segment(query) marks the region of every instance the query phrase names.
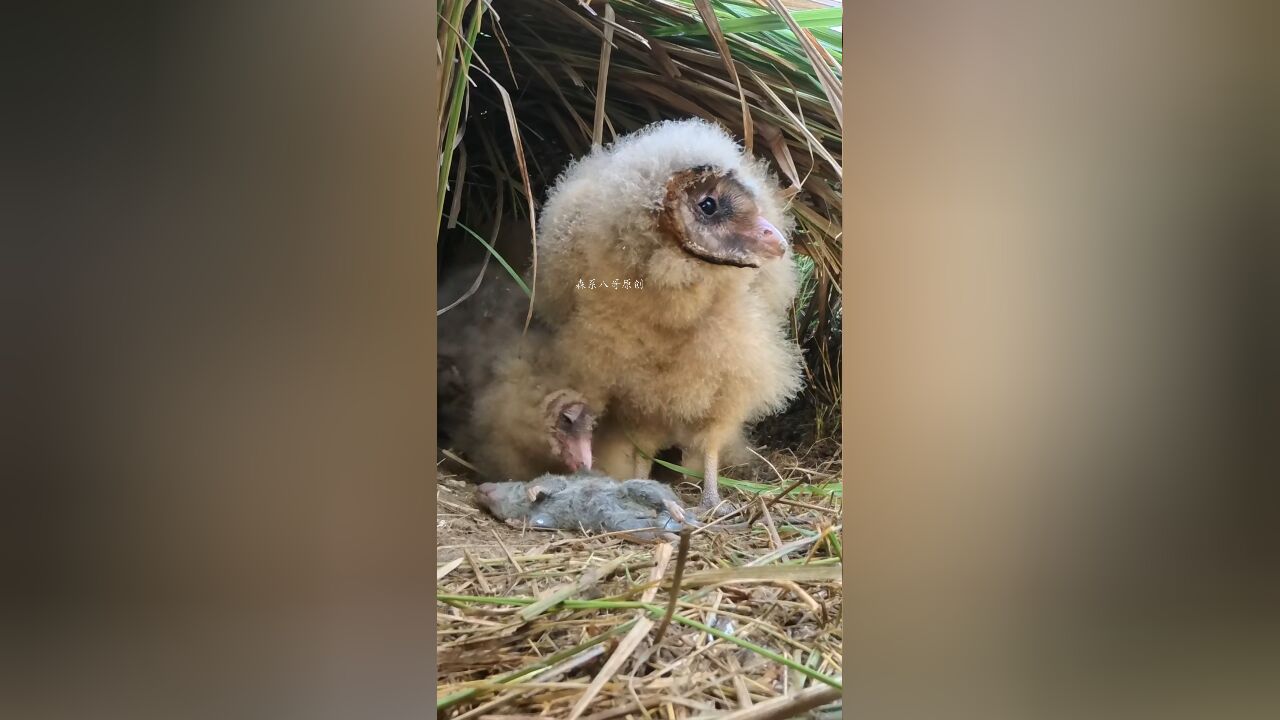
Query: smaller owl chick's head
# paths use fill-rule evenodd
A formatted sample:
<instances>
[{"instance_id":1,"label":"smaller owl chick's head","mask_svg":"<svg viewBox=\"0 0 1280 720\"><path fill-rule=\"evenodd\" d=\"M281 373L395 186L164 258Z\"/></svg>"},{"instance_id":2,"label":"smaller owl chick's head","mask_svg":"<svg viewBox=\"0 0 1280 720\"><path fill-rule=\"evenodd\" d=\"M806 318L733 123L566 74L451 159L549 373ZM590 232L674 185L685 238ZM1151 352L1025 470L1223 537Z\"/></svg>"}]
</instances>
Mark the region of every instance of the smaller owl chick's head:
<instances>
[{"instance_id":1,"label":"smaller owl chick's head","mask_svg":"<svg viewBox=\"0 0 1280 720\"><path fill-rule=\"evenodd\" d=\"M552 454L561 461L569 472L576 472L581 469L590 469L592 464L592 453L591 446L593 430L596 418L583 396L573 390L559 390L549 394L544 401L544 418L549 430L548 435Z\"/></svg>"},{"instance_id":2,"label":"smaller owl chick's head","mask_svg":"<svg viewBox=\"0 0 1280 720\"><path fill-rule=\"evenodd\" d=\"M784 257L788 242L782 232L764 217L753 193L733 171L717 171L707 165L676 172L668 181L658 220L659 231L689 255L714 264L758 268L764 261Z\"/></svg>"}]
</instances>

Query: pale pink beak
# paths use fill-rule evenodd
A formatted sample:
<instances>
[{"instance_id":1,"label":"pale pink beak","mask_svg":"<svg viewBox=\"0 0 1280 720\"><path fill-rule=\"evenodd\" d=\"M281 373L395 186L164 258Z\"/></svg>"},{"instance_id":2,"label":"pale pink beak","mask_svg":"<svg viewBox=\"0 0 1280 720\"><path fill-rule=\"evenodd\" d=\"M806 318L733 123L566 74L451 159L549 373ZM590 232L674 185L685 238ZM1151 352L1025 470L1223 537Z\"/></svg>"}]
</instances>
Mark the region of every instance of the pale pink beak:
<instances>
[{"instance_id":1,"label":"pale pink beak","mask_svg":"<svg viewBox=\"0 0 1280 720\"><path fill-rule=\"evenodd\" d=\"M775 226L762 216L758 216L755 228L758 232L758 239L762 248L762 254L771 257L782 257L785 253L788 243L782 232Z\"/></svg>"},{"instance_id":2,"label":"pale pink beak","mask_svg":"<svg viewBox=\"0 0 1280 720\"><path fill-rule=\"evenodd\" d=\"M582 469L591 469L593 457L589 437L577 437L568 439L565 447L566 451L565 461L571 473Z\"/></svg>"}]
</instances>

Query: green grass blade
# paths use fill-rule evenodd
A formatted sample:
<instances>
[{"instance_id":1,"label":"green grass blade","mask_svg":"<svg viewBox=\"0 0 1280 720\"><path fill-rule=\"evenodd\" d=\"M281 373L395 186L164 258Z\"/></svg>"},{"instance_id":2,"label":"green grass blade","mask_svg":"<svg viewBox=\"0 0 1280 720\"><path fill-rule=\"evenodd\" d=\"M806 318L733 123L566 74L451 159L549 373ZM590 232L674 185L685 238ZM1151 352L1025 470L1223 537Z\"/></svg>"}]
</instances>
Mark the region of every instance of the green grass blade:
<instances>
[{"instance_id":1,"label":"green grass blade","mask_svg":"<svg viewBox=\"0 0 1280 720\"><path fill-rule=\"evenodd\" d=\"M774 14L762 14L749 17L729 17L719 20L724 34L750 33L785 29L789 27L782 17ZM791 14L798 25L804 28L820 28L827 29L840 26L842 21L842 8L797 11ZM706 26L701 23L688 24L663 28L652 31L651 35L658 37L694 36L709 34Z\"/></svg>"},{"instance_id":2,"label":"green grass blade","mask_svg":"<svg viewBox=\"0 0 1280 720\"><path fill-rule=\"evenodd\" d=\"M453 158L454 144L462 112L474 47L480 28L486 5L483 1L478 1L467 32L468 36L466 42L462 47L461 56L450 96L450 113L447 126L441 147L442 155L438 181L437 224L443 218L446 190ZM451 62L452 58L446 56L443 61Z\"/></svg>"},{"instance_id":3,"label":"green grass blade","mask_svg":"<svg viewBox=\"0 0 1280 720\"><path fill-rule=\"evenodd\" d=\"M839 532L832 528L827 531L826 542L836 558L842 560L843 556L842 551L842 543L839 536Z\"/></svg>"},{"instance_id":4,"label":"green grass blade","mask_svg":"<svg viewBox=\"0 0 1280 720\"><path fill-rule=\"evenodd\" d=\"M740 646L770 660L786 666L811 678L824 683L836 689L843 689L841 680L828 676L803 664L756 644L679 614L674 614L672 620L707 633ZM665 609L653 608L650 612L660 618L665 613Z\"/></svg>"},{"instance_id":5,"label":"green grass blade","mask_svg":"<svg viewBox=\"0 0 1280 720\"><path fill-rule=\"evenodd\" d=\"M677 613L672 616L672 620L730 642L837 689L842 688L841 680L829 676L766 648ZM499 683L511 682L564 659L627 629L635 623L633 619L579 645L546 658L532 665L500 678ZM563 603L567 608L582 607L642 608L660 620L667 608L650 603L627 601L582 601L570 600ZM453 595L437 595L437 599L442 601L469 602L483 604L528 605L536 601L532 598L499 598ZM475 695L476 690L464 690L441 699L437 704L438 710Z\"/></svg>"},{"instance_id":6,"label":"green grass blade","mask_svg":"<svg viewBox=\"0 0 1280 720\"><path fill-rule=\"evenodd\" d=\"M751 493L765 495L780 492L786 488L782 486L735 479L719 474L719 482L725 486ZM801 494L842 497L842 486L840 482L829 482L825 483L799 485L791 494ZM656 458L650 458L659 465L696 479L702 479L704 474L683 466Z\"/></svg>"},{"instance_id":7,"label":"green grass blade","mask_svg":"<svg viewBox=\"0 0 1280 720\"><path fill-rule=\"evenodd\" d=\"M492 246L478 234L462 223L458 221L457 226L470 234L486 248L508 273L519 286L526 295L531 297L531 292L527 285L520 276Z\"/></svg>"}]
</instances>

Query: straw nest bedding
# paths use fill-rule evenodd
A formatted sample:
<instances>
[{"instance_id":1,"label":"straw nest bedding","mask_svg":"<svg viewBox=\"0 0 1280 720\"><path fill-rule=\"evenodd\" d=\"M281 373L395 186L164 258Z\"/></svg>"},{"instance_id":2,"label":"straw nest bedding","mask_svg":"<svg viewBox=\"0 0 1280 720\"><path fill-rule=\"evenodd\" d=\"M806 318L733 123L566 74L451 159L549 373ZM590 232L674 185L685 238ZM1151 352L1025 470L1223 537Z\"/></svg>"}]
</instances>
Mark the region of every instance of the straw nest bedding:
<instances>
[{"instance_id":1,"label":"straw nest bedding","mask_svg":"<svg viewBox=\"0 0 1280 720\"><path fill-rule=\"evenodd\" d=\"M832 483L840 479L839 446L830 440L799 451L768 451L748 465L725 469L725 475L742 482L726 494L739 506L756 521L749 532L693 532L682 563L679 544L641 545L618 537L515 529L480 511L473 499L474 485L463 468L442 455L438 488L437 553L438 712L448 718L726 718L838 717L841 668L840 497ZM687 499L696 499L696 487L682 482L675 490ZM677 575L676 604L670 619L664 623Z\"/></svg>"}]
</instances>

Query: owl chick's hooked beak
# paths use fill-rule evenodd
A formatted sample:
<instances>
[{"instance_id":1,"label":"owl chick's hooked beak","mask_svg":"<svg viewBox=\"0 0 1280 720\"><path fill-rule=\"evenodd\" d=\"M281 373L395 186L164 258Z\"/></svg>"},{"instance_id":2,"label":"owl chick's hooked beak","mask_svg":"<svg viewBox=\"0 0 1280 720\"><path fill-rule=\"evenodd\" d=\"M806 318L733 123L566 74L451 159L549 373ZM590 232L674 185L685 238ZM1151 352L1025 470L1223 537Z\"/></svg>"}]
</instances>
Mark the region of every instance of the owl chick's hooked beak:
<instances>
[{"instance_id":1,"label":"owl chick's hooked beak","mask_svg":"<svg viewBox=\"0 0 1280 720\"><path fill-rule=\"evenodd\" d=\"M550 394L546 401L548 418L552 425L552 451L570 472L576 472L583 469L591 469L593 460L591 446L595 416L581 396L573 391L564 390Z\"/></svg>"},{"instance_id":2,"label":"owl chick's hooked beak","mask_svg":"<svg viewBox=\"0 0 1280 720\"><path fill-rule=\"evenodd\" d=\"M708 167L699 167L675 173L668 182L663 205L658 218L659 230L687 253L706 262L723 265L758 268L764 261L784 257L789 242L781 231L762 215L753 193L735 177L733 171L716 171Z\"/></svg>"}]
</instances>

